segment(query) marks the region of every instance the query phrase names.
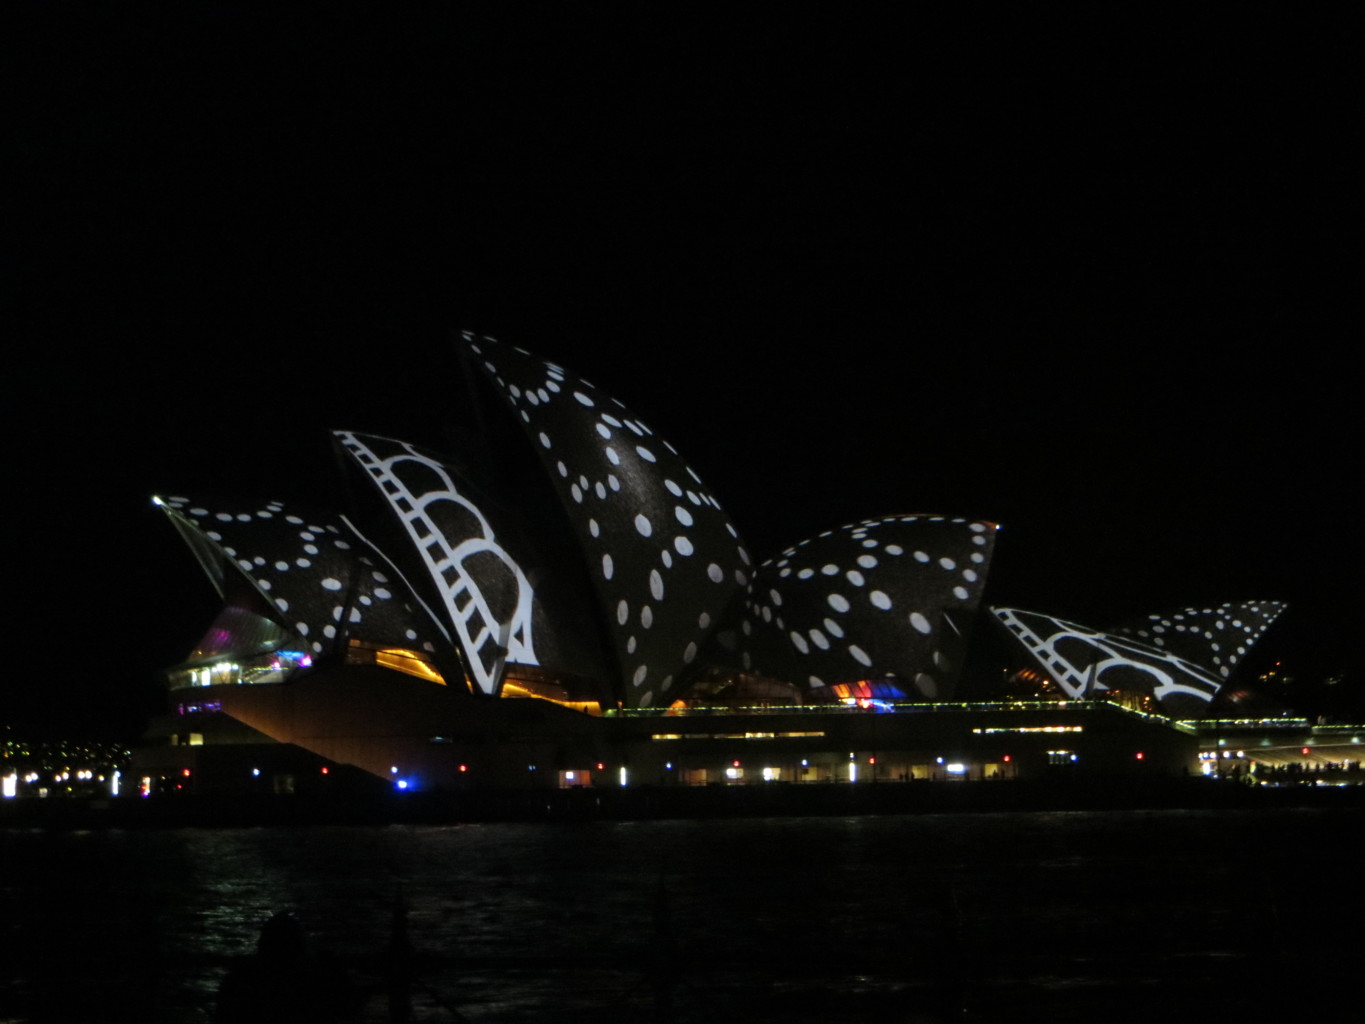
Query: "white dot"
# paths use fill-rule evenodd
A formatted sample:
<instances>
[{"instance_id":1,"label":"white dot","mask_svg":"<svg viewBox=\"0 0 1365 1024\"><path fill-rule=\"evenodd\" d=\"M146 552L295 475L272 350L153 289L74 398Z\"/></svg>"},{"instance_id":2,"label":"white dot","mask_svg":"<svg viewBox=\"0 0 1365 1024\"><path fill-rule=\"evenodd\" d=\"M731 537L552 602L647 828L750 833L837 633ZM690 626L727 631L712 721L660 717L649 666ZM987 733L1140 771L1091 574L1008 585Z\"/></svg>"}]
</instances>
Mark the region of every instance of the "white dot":
<instances>
[{"instance_id":1,"label":"white dot","mask_svg":"<svg viewBox=\"0 0 1365 1024\"><path fill-rule=\"evenodd\" d=\"M955 586L953 589L953 594L960 600L967 600L969 597L969 593L966 588L959 586Z\"/></svg>"},{"instance_id":2,"label":"white dot","mask_svg":"<svg viewBox=\"0 0 1365 1024\"><path fill-rule=\"evenodd\" d=\"M331 591L337 591L342 589L342 584L339 580L329 577L321 580L321 586L325 589Z\"/></svg>"},{"instance_id":3,"label":"white dot","mask_svg":"<svg viewBox=\"0 0 1365 1024\"><path fill-rule=\"evenodd\" d=\"M612 491L620 491L621 487L619 479L613 474L608 473L608 484Z\"/></svg>"},{"instance_id":4,"label":"white dot","mask_svg":"<svg viewBox=\"0 0 1365 1024\"><path fill-rule=\"evenodd\" d=\"M586 407L593 407L595 403L589 397L578 391L574 391L573 396L580 404Z\"/></svg>"},{"instance_id":5,"label":"white dot","mask_svg":"<svg viewBox=\"0 0 1365 1024\"><path fill-rule=\"evenodd\" d=\"M289 569L289 563L284 561L278 561L274 564L276 569L280 571L285 571Z\"/></svg>"},{"instance_id":6,"label":"white dot","mask_svg":"<svg viewBox=\"0 0 1365 1024\"><path fill-rule=\"evenodd\" d=\"M833 619L827 618L823 620L825 631L837 638L843 638L845 634L841 626Z\"/></svg>"},{"instance_id":7,"label":"white dot","mask_svg":"<svg viewBox=\"0 0 1365 1024\"><path fill-rule=\"evenodd\" d=\"M683 659L685 664L690 664L696 657L698 648L696 642L689 642L683 654Z\"/></svg>"},{"instance_id":8,"label":"white dot","mask_svg":"<svg viewBox=\"0 0 1365 1024\"><path fill-rule=\"evenodd\" d=\"M926 618L920 612L913 612L910 616L909 621L913 628L922 634L926 635L932 632L932 627Z\"/></svg>"},{"instance_id":9,"label":"white dot","mask_svg":"<svg viewBox=\"0 0 1365 1024\"><path fill-rule=\"evenodd\" d=\"M699 615L698 622L698 628L703 629L703 630L708 628L711 622L711 618L708 612L703 612Z\"/></svg>"},{"instance_id":10,"label":"white dot","mask_svg":"<svg viewBox=\"0 0 1365 1024\"><path fill-rule=\"evenodd\" d=\"M610 429L606 426L598 422L595 429L603 439L610 439L612 435Z\"/></svg>"},{"instance_id":11,"label":"white dot","mask_svg":"<svg viewBox=\"0 0 1365 1024\"><path fill-rule=\"evenodd\" d=\"M588 524L590 535L595 538L599 536L600 530L599 526L596 520L590 517Z\"/></svg>"},{"instance_id":12,"label":"white dot","mask_svg":"<svg viewBox=\"0 0 1365 1024\"><path fill-rule=\"evenodd\" d=\"M640 457L647 461L652 463L657 461L655 457L651 451L643 446L637 446L636 450Z\"/></svg>"},{"instance_id":13,"label":"white dot","mask_svg":"<svg viewBox=\"0 0 1365 1024\"><path fill-rule=\"evenodd\" d=\"M837 575L839 571L838 567L833 564L826 564L820 568L823 575L830 576Z\"/></svg>"},{"instance_id":14,"label":"white dot","mask_svg":"<svg viewBox=\"0 0 1365 1024\"><path fill-rule=\"evenodd\" d=\"M683 493L681 488L675 482L670 479L664 479L664 485L668 491L676 497L681 497Z\"/></svg>"},{"instance_id":15,"label":"white dot","mask_svg":"<svg viewBox=\"0 0 1365 1024\"><path fill-rule=\"evenodd\" d=\"M955 561L950 558L944 557L939 559L939 563L942 568L946 570L953 570L957 567Z\"/></svg>"},{"instance_id":16,"label":"white dot","mask_svg":"<svg viewBox=\"0 0 1365 1024\"><path fill-rule=\"evenodd\" d=\"M337 632L335 626L329 624L324 627L323 632L327 638L334 638Z\"/></svg>"},{"instance_id":17,"label":"white dot","mask_svg":"<svg viewBox=\"0 0 1365 1024\"><path fill-rule=\"evenodd\" d=\"M859 572L855 570L850 570L845 575L847 580L854 586L863 586L865 582L864 576Z\"/></svg>"},{"instance_id":18,"label":"white dot","mask_svg":"<svg viewBox=\"0 0 1365 1024\"><path fill-rule=\"evenodd\" d=\"M870 667L872 663L871 659L858 645L850 645L848 651L853 658L865 666Z\"/></svg>"},{"instance_id":19,"label":"white dot","mask_svg":"<svg viewBox=\"0 0 1365 1024\"><path fill-rule=\"evenodd\" d=\"M869 599L872 604L879 609L884 610L889 610L892 606L892 602L888 595L879 590L874 590L869 595Z\"/></svg>"},{"instance_id":20,"label":"white dot","mask_svg":"<svg viewBox=\"0 0 1365 1024\"><path fill-rule=\"evenodd\" d=\"M684 536L677 536L674 541L674 546L680 555L689 556L693 553L694 547L688 538Z\"/></svg>"},{"instance_id":21,"label":"white dot","mask_svg":"<svg viewBox=\"0 0 1365 1024\"><path fill-rule=\"evenodd\" d=\"M643 683L647 675L647 666L642 664L636 670L633 677L633 684L638 687Z\"/></svg>"},{"instance_id":22,"label":"white dot","mask_svg":"<svg viewBox=\"0 0 1365 1024\"><path fill-rule=\"evenodd\" d=\"M809 654L809 646L805 638L799 632L793 631L789 634L792 644L803 654Z\"/></svg>"},{"instance_id":23,"label":"white dot","mask_svg":"<svg viewBox=\"0 0 1365 1024\"><path fill-rule=\"evenodd\" d=\"M814 569L806 568L800 571L797 575L798 578L803 580L811 578L814 574Z\"/></svg>"},{"instance_id":24,"label":"white dot","mask_svg":"<svg viewBox=\"0 0 1365 1024\"><path fill-rule=\"evenodd\" d=\"M643 628L648 629L652 626L653 618L652 609L647 605L642 608L640 616L641 624Z\"/></svg>"},{"instance_id":25,"label":"white dot","mask_svg":"<svg viewBox=\"0 0 1365 1024\"><path fill-rule=\"evenodd\" d=\"M836 611L841 613L847 612L850 606L848 600L838 593L828 595L827 602Z\"/></svg>"},{"instance_id":26,"label":"white dot","mask_svg":"<svg viewBox=\"0 0 1365 1024\"><path fill-rule=\"evenodd\" d=\"M666 548L660 552L661 561L666 568L671 568L673 563L671 552Z\"/></svg>"},{"instance_id":27,"label":"white dot","mask_svg":"<svg viewBox=\"0 0 1365 1024\"><path fill-rule=\"evenodd\" d=\"M604 500L606 496L606 490L602 482L598 481L595 485L594 490L599 500Z\"/></svg>"},{"instance_id":28,"label":"white dot","mask_svg":"<svg viewBox=\"0 0 1365 1024\"><path fill-rule=\"evenodd\" d=\"M551 447L551 442L546 433L540 431L539 436L540 443L547 449Z\"/></svg>"},{"instance_id":29,"label":"white dot","mask_svg":"<svg viewBox=\"0 0 1365 1024\"><path fill-rule=\"evenodd\" d=\"M613 465L620 465L620 461L619 457L612 446L606 446L604 449L605 454L609 462Z\"/></svg>"},{"instance_id":30,"label":"white dot","mask_svg":"<svg viewBox=\"0 0 1365 1024\"><path fill-rule=\"evenodd\" d=\"M863 554L857 560L858 564L865 569L869 569L873 568L878 564L878 560L874 556L867 554Z\"/></svg>"},{"instance_id":31,"label":"white dot","mask_svg":"<svg viewBox=\"0 0 1365 1024\"><path fill-rule=\"evenodd\" d=\"M969 582L976 582L978 578L978 574L973 569L967 569L963 571L963 577Z\"/></svg>"},{"instance_id":32,"label":"white dot","mask_svg":"<svg viewBox=\"0 0 1365 1024\"><path fill-rule=\"evenodd\" d=\"M919 550L914 552L913 558L922 563L928 563L930 559L927 553Z\"/></svg>"},{"instance_id":33,"label":"white dot","mask_svg":"<svg viewBox=\"0 0 1365 1024\"><path fill-rule=\"evenodd\" d=\"M624 625L629 617L629 611L628 602L623 599L618 602L617 613L618 624Z\"/></svg>"},{"instance_id":34,"label":"white dot","mask_svg":"<svg viewBox=\"0 0 1365 1024\"><path fill-rule=\"evenodd\" d=\"M289 606L286 600L282 598L277 598L275 602L276 605L280 611L288 611Z\"/></svg>"},{"instance_id":35,"label":"white dot","mask_svg":"<svg viewBox=\"0 0 1365 1024\"><path fill-rule=\"evenodd\" d=\"M312 564L310 560L306 558L301 557L296 560L295 564L299 567L304 568L311 567Z\"/></svg>"},{"instance_id":36,"label":"white dot","mask_svg":"<svg viewBox=\"0 0 1365 1024\"><path fill-rule=\"evenodd\" d=\"M655 600L662 600L664 593L664 586L661 574L656 570L651 570L649 580L651 593Z\"/></svg>"},{"instance_id":37,"label":"white dot","mask_svg":"<svg viewBox=\"0 0 1365 1024\"><path fill-rule=\"evenodd\" d=\"M694 520L690 512L685 508L681 506L675 506L675 516L682 525L687 526L691 526Z\"/></svg>"},{"instance_id":38,"label":"white dot","mask_svg":"<svg viewBox=\"0 0 1365 1024\"><path fill-rule=\"evenodd\" d=\"M809 632L810 639L815 645L823 650L828 650L830 646L828 639L823 632L817 629L811 629Z\"/></svg>"},{"instance_id":39,"label":"white dot","mask_svg":"<svg viewBox=\"0 0 1365 1024\"><path fill-rule=\"evenodd\" d=\"M652 532L652 525L647 517L642 512L635 517L634 524L637 530L642 536L647 537L651 536Z\"/></svg>"},{"instance_id":40,"label":"white dot","mask_svg":"<svg viewBox=\"0 0 1365 1024\"><path fill-rule=\"evenodd\" d=\"M388 590L383 588L376 588L373 595L382 600L388 600L392 595Z\"/></svg>"},{"instance_id":41,"label":"white dot","mask_svg":"<svg viewBox=\"0 0 1365 1024\"><path fill-rule=\"evenodd\" d=\"M303 549L307 554L314 555L319 553L318 547L312 544L306 544Z\"/></svg>"},{"instance_id":42,"label":"white dot","mask_svg":"<svg viewBox=\"0 0 1365 1024\"><path fill-rule=\"evenodd\" d=\"M613 561L610 554L604 554L602 557L602 571L605 579L610 580L613 574Z\"/></svg>"},{"instance_id":43,"label":"white dot","mask_svg":"<svg viewBox=\"0 0 1365 1024\"><path fill-rule=\"evenodd\" d=\"M707 570L708 577L715 583L721 583L724 578L724 574L720 567L715 563L709 563Z\"/></svg>"}]
</instances>

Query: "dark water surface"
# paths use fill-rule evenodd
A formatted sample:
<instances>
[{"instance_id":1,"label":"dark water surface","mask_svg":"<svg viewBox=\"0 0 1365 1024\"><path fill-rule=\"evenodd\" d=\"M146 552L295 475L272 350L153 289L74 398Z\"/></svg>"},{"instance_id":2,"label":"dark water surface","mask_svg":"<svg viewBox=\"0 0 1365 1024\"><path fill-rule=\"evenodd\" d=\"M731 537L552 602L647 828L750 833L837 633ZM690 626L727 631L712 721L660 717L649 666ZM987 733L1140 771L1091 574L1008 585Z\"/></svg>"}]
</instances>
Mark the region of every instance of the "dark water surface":
<instances>
[{"instance_id":1,"label":"dark water surface","mask_svg":"<svg viewBox=\"0 0 1365 1024\"><path fill-rule=\"evenodd\" d=\"M0 1021L211 1021L221 980L254 948L261 923L279 909L297 912L317 954L353 981L359 1006L352 1020L389 1020L382 960L400 897L415 950L414 1021L892 1021L967 1020L1193 1020L1326 1010L1353 995L1365 901L1357 811L1264 810L1010 813L849 818L423 826L0 832ZM672 994L668 1018L659 993ZM658 919L660 880L667 899Z\"/></svg>"}]
</instances>

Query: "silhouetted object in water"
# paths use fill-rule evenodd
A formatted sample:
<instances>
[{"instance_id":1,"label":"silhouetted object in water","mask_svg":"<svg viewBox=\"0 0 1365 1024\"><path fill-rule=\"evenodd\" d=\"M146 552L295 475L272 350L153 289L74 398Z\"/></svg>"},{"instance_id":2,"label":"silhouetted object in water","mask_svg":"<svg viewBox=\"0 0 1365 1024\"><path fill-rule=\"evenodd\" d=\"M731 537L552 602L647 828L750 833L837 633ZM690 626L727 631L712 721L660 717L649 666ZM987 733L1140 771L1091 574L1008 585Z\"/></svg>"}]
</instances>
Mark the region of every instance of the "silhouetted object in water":
<instances>
[{"instance_id":1,"label":"silhouetted object in water","mask_svg":"<svg viewBox=\"0 0 1365 1024\"><path fill-rule=\"evenodd\" d=\"M648 973L654 997L655 1020L662 1024L672 1021L674 993L679 981L678 956L678 942L673 928L669 895L662 874L658 880L653 915L653 933L649 952Z\"/></svg>"},{"instance_id":2,"label":"silhouetted object in water","mask_svg":"<svg viewBox=\"0 0 1365 1024\"><path fill-rule=\"evenodd\" d=\"M315 1022L322 1024L347 1020L358 1003L351 985L343 971L312 956L308 951L306 936L298 919L292 913L280 912L271 917L262 928L255 955L245 959L230 971L220 987L216 1020L222 1024L261 1024Z\"/></svg>"},{"instance_id":3,"label":"silhouetted object in water","mask_svg":"<svg viewBox=\"0 0 1365 1024\"><path fill-rule=\"evenodd\" d=\"M387 974L389 1018L392 1024L406 1024L411 1020L412 1012L411 995L413 968L413 948L408 936L407 923L407 909L400 892L395 902L392 914L391 936L387 952Z\"/></svg>"}]
</instances>

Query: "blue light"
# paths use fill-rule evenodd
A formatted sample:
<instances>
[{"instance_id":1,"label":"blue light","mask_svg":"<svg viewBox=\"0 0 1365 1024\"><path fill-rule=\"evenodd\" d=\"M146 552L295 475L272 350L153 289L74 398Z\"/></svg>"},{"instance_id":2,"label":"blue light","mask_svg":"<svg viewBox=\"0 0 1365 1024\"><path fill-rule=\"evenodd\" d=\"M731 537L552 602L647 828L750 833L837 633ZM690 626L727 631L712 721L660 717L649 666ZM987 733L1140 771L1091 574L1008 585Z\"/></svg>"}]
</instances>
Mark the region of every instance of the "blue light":
<instances>
[{"instance_id":1,"label":"blue light","mask_svg":"<svg viewBox=\"0 0 1365 1024\"><path fill-rule=\"evenodd\" d=\"M402 790L408 789L408 780L404 779L398 779L395 784L397 789Z\"/></svg>"}]
</instances>

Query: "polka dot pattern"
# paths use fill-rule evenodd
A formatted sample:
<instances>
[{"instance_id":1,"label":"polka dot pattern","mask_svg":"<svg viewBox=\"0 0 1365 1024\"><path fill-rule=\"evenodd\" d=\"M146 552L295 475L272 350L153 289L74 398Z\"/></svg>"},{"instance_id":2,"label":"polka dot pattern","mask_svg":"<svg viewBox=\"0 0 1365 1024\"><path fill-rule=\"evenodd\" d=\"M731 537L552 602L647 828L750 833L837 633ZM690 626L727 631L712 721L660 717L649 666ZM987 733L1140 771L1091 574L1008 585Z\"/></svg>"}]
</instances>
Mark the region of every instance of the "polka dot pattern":
<instances>
[{"instance_id":1,"label":"polka dot pattern","mask_svg":"<svg viewBox=\"0 0 1365 1024\"><path fill-rule=\"evenodd\" d=\"M1261 601L1222 605L1216 608L1196 608L1146 617L1141 623L1106 632L1039 613L1011 608L992 608L994 616L1025 649L1040 669L1070 697L1083 698L1110 690L1151 694L1167 714L1188 715L1203 713L1243 654L1285 608L1281 602Z\"/></svg>"},{"instance_id":2,"label":"polka dot pattern","mask_svg":"<svg viewBox=\"0 0 1365 1024\"><path fill-rule=\"evenodd\" d=\"M1284 602L1270 601L1226 602L1215 607L1191 607L1172 612L1154 614L1123 625L1115 631L1212 670L1225 680L1253 645L1286 608Z\"/></svg>"},{"instance_id":3,"label":"polka dot pattern","mask_svg":"<svg viewBox=\"0 0 1365 1024\"><path fill-rule=\"evenodd\" d=\"M383 646L432 651L440 631L424 613L392 595L386 561L341 518L272 501L249 513L210 512L206 504L173 497L160 499L161 506L198 553L220 593L229 588L225 573L237 573L261 596L261 611L296 639L289 642L318 659L339 656L352 638ZM242 653L259 654L260 647L251 643Z\"/></svg>"},{"instance_id":4,"label":"polka dot pattern","mask_svg":"<svg viewBox=\"0 0 1365 1024\"><path fill-rule=\"evenodd\" d=\"M479 367L518 416L566 510L588 563L603 569L590 575L604 619L613 630L612 640L626 704L639 707L667 705L689 677L687 670L735 592L749 584L752 573L747 552L725 513L694 470L663 440L619 401L553 363L486 338L465 334L464 340ZM619 623L616 612L623 602L630 609L650 608L648 628L636 616Z\"/></svg>"},{"instance_id":5,"label":"polka dot pattern","mask_svg":"<svg viewBox=\"0 0 1365 1024\"><path fill-rule=\"evenodd\" d=\"M777 678L796 680L818 678L821 686L894 675L905 696L951 697L965 650L964 634L979 604L996 530L994 523L938 515L905 515L866 520L824 532L789 549L759 567L746 592L744 623L755 633L750 647L757 670Z\"/></svg>"}]
</instances>

